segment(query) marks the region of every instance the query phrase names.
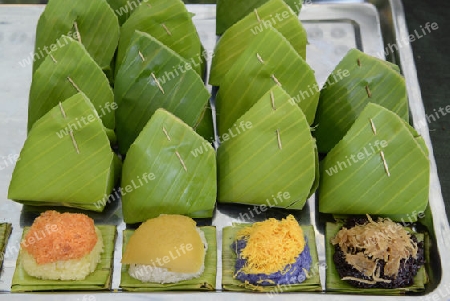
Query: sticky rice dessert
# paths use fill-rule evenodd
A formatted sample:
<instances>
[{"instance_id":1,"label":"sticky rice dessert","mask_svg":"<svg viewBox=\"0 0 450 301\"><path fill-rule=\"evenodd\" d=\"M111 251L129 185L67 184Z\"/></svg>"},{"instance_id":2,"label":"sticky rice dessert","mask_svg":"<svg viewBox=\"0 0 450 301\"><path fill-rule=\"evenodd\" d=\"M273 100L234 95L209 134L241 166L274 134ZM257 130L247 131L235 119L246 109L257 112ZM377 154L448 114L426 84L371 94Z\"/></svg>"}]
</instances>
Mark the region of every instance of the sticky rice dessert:
<instances>
[{"instance_id":1,"label":"sticky rice dessert","mask_svg":"<svg viewBox=\"0 0 450 301\"><path fill-rule=\"evenodd\" d=\"M101 258L101 254L103 250L103 240L100 230L94 226L93 220L84 214L59 213L55 211L47 211L38 216L21 242L21 250L22 254L21 258L23 267L27 274L41 279L52 280L83 280L88 275L94 271Z\"/></svg>"},{"instance_id":2,"label":"sticky rice dessert","mask_svg":"<svg viewBox=\"0 0 450 301\"><path fill-rule=\"evenodd\" d=\"M188 217L180 215L160 215L159 217L148 220L140 225L131 237L127 245L121 263L130 265L128 272L130 276L143 282L164 283L174 283L199 277L204 272L204 267L205 255L208 247L204 233L200 229L196 227L196 222Z\"/></svg>"},{"instance_id":3,"label":"sticky rice dessert","mask_svg":"<svg viewBox=\"0 0 450 301\"><path fill-rule=\"evenodd\" d=\"M403 226L388 219L381 218L374 222L369 215L367 218L351 218L347 222L331 241L335 249L333 259L340 278L353 286L360 288L381 288L390 289L411 286L419 269L424 263L424 241L419 242L414 234L410 234Z\"/></svg>"},{"instance_id":4,"label":"sticky rice dessert","mask_svg":"<svg viewBox=\"0 0 450 301\"><path fill-rule=\"evenodd\" d=\"M259 286L299 284L305 281L311 268L312 260L309 248L302 229L293 216L290 215L280 221L271 218L263 222L258 222L239 231L235 240L232 245L237 255L237 260L235 266L235 278L243 282Z\"/></svg>"}]
</instances>

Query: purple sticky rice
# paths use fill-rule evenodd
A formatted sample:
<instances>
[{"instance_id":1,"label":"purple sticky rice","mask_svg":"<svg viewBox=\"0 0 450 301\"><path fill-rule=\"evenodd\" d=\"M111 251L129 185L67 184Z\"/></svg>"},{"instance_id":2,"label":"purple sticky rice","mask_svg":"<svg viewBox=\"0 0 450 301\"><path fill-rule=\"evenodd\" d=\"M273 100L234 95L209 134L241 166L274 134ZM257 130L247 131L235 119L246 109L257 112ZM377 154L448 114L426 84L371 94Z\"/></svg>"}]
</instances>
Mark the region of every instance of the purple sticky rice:
<instances>
[{"instance_id":1,"label":"purple sticky rice","mask_svg":"<svg viewBox=\"0 0 450 301\"><path fill-rule=\"evenodd\" d=\"M304 269L310 272L312 261L308 245L306 244L301 254L297 257L296 262L292 264L289 268L285 267L283 270L268 275L263 273L253 274L248 274L241 271L242 267L246 264L247 260L240 257L240 255L247 244L247 240L241 239L234 242L231 246L237 255L237 258L235 266L236 273L235 278L243 282L248 281L250 284L263 286L278 285L299 284L306 280L306 276Z\"/></svg>"}]
</instances>

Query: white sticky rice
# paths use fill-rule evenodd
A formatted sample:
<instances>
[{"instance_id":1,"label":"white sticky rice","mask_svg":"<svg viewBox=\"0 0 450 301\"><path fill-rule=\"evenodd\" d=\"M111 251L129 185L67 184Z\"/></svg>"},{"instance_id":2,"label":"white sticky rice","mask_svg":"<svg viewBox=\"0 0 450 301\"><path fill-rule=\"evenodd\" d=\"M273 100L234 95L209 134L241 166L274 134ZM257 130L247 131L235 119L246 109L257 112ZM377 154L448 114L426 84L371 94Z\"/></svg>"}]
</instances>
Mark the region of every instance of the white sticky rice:
<instances>
[{"instance_id":1,"label":"white sticky rice","mask_svg":"<svg viewBox=\"0 0 450 301\"><path fill-rule=\"evenodd\" d=\"M50 280L83 280L88 275L94 271L98 263L101 259L101 254L103 250L103 242L102 235L99 229L95 226L95 230L97 235L97 242L91 252L80 259L72 259L64 261L58 261L50 263L38 264L32 255L31 255L24 249L21 250L22 254L21 259L22 265L25 271L30 275L41 279Z\"/></svg>"},{"instance_id":2,"label":"white sticky rice","mask_svg":"<svg viewBox=\"0 0 450 301\"><path fill-rule=\"evenodd\" d=\"M196 273L184 273L172 272L165 268L155 267L151 265L134 264L130 264L128 272L130 276L143 282L148 282L164 284L165 283L175 283L183 280L187 280L199 277L204 271L204 260L201 267ZM206 256L206 252L208 248L208 245L203 231L198 228L196 228L199 234L205 249L205 258Z\"/></svg>"}]
</instances>

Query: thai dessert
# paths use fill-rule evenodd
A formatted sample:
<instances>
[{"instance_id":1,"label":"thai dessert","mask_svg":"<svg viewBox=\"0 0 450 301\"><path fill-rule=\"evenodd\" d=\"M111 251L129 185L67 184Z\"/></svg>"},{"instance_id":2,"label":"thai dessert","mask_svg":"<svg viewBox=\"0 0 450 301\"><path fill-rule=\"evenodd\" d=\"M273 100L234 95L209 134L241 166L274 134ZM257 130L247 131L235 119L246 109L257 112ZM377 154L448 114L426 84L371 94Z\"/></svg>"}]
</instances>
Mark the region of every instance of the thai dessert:
<instances>
[{"instance_id":1,"label":"thai dessert","mask_svg":"<svg viewBox=\"0 0 450 301\"><path fill-rule=\"evenodd\" d=\"M1 270L3 263L4 259L6 256L6 246L10 235L12 230L12 225L9 223L0 223L0 270Z\"/></svg>"},{"instance_id":2,"label":"thai dessert","mask_svg":"<svg viewBox=\"0 0 450 301\"><path fill-rule=\"evenodd\" d=\"M100 261L103 248L103 239L100 230L94 225L94 221L86 215L82 214L61 213L51 210L43 213L35 220L21 242L21 264L28 275L42 279L57 280L83 280L96 269L97 265Z\"/></svg>"}]
</instances>

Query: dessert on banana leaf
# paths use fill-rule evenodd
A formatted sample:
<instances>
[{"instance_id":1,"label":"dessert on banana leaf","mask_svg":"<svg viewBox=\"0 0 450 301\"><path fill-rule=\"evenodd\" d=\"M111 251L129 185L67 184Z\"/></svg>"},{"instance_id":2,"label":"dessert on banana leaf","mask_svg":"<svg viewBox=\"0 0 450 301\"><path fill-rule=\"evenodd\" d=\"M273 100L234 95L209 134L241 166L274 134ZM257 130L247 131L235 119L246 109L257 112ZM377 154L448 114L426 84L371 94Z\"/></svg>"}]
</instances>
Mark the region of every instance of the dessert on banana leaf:
<instances>
[{"instance_id":1,"label":"dessert on banana leaf","mask_svg":"<svg viewBox=\"0 0 450 301\"><path fill-rule=\"evenodd\" d=\"M2 267L4 258L9 254L5 251L7 251L6 247L8 242L8 240L12 230L12 225L9 223L0 223L0 272Z\"/></svg>"},{"instance_id":2,"label":"dessert on banana leaf","mask_svg":"<svg viewBox=\"0 0 450 301\"><path fill-rule=\"evenodd\" d=\"M105 75L97 64L91 57L83 45L66 36L62 36L57 43L65 44L65 46L52 51L42 62L32 76L28 108L28 129L29 131L34 123L59 103L79 92L83 92L91 101L101 118L105 127L113 130L115 125L114 110L117 108L114 99L113 93L108 80Z\"/></svg>"},{"instance_id":3,"label":"dessert on banana leaf","mask_svg":"<svg viewBox=\"0 0 450 301\"><path fill-rule=\"evenodd\" d=\"M287 4L282 0L270 0L254 10L242 19L229 28L221 37L216 45L210 72L209 84L216 86L220 86L224 76L256 36L260 34L267 29L272 27L279 31L288 41L299 55L305 59L306 55L307 36L306 32L297 16ZM278 15L284 16L282 18L274 18Z\"/></svg>"},{"instance_id":4,"label":"dessert on banana leaf","mask_svg":"<svg viewBox=\"0 0 450 301\"><path fill-rule=\"evenodd\" d=\"M98 202L109 195L118 179L121 165L120 161L111 149L109 135L113 138L114 133L104 127L95 109L87 97L83 93L78 93L53 108L34 124L29 133L20 154L20 159L16 164L8 191L8 198L27 205L42 206L65 206L97 211L102 211L105 205Z\"/></svg>"},{"instance_id":5,"label":"dessert on banana leaf","mask_svg":"<svg viewBox=\"0 0 450 301\"><path fill-rule=\"evenodd\" d=\"M123 217L125 222L131 224L145 221L163 214L180 214L196 218L208 218L212 217L215 205L217 188L215 152L210 143L197 134L181 120L163 109L158 109L149 121L130 148L124 161L121 184Z\"/></svg>"},{"instance_id":6,"label":"dessert on banana leaf","mask_svg":"<svg viewBox=\"0 0 450 301\"><path fill-rule=\"evenodd\" d=\"M216 34L221 35L230 27L250 13L255 9L259 7L270 0L249 0L245 1L237 0L218 0L216 7ZM298 15L301 9L302 5L302 1L296 0L284 0L289 7L293 10L296 15ZM279 21L290 12L287 9L286 12L279 13L272 16L275 18L273 19Z\"/></svg>"},{"instance_id":7,"label":"dessert on banana leaf","mask_svg":"<svg viewBox=\"0 0 450 301\"><path fill-rule=\"evenodd\" d=\"M136 291L189 290L214 290L216 273L216 240L214 227L196 227L196 222L190 218L182 215L162 215L158 217L150 219L141 224L136 230L125 230L123 247L121 287L125 290Z\"/></svg>"},{"instance_id":8,"label":"dessert on banana leaf","mask_svg":"<svg viewBox=\"0 0 450 301\"><path fill-rule=\"evenodd\" d=\"M219 136L225 132L269 90L279 84L292 98L292 102L297 104L302 110L309 124L313 123L319 97L319 89L316 82L314 72L310 67L285 38L275 28L269 28L256 36L222 79L220 88L216 96L217 119Z\"/></svg>"},{"instance_id":9,"label":"dessert on banana leaf","mask_svg":"<svg viewBox=\"0 0 450 301\"><path fill-rule=\"evenodd\" d=\"M361 113L343 139L332 149L321 163L321 172L319 188L319 211L324 213L341 214L366 214L383 215L397 219L412 212L423 212L428 204L430 164L428 157L428 150L422 137L408 124L396 114L376 104L369 103ZM414 221L418 217L413 215Z\"/></svg>"},{"instance_id":10,"label":"dessert on banana leaf","mask_svg":"<svg viewBox=\"0 0 450 301\"><path fill-rule=\"evenodd\" d=\"M202 77L205 71L206 53L203 48L195 26L192 20L193 14L188 12L184 4L181 0L147 0L141 2L121 28L120 37L116 62L116 75L118 69L122 66L124 58L128 49L132 43L135 31L145 32L185 59L185 62L171 66L171 69L167 72L183 72L180 68L188 68L194 70ZM184 66L189 65L189 67Z\"/></svg>"},{"instance_id":11,"label":"dessert on banana leaf","mask_svg":"<svg viewBox=\"0 0 450 301\"><path fill-rule=\"evenodd\" d=\"M402 294L406 292L422 292L428 280L424 265L427 251L426 235L422 233L417 233L389 219L381 218L375 221L369 216L366 217L351 217L344 223L326 223L326 240L327 246L326 250L328 267L326 286L327 290L349 293L368 294L386 294L391 295Z\"/></svg>"},{"instance_id":12,"label":"dessert on banana leaf","mask_svg":"<svg viewBox=\"0 0 450 301\"><path fill-rule=\"evenodd\" d=\"M94 60L107 75L111 78L112 73L110 65L117 47L119 38L119 25L117 17L114 12L105 0L80 0L76 1L54 0L50 0L46 6L44 11L40 17L36 29L35 58L33 66L33 74L49 53L49 49L63 48L67 45L63 42L57 42L60 37L64 35L70 36L82 43Z\"/></svg>"},{"instance_id":13,"label":"dessert on banana leaf","mask_svg":"<svg viewBox=\"0 0 450 301\"><path fill-rule=\"evenodd\" d=\"M399 70L398 66L366 54L356 49L351 49L331 73L321 91L315 121L316 128L314 134L317 140L318 152L327 153L342 139L368 103L375 103L388 109L397 114L407 122L409 118L408 103L405 81Z\"/></svg>"},{"instance_id":14,"label":"dessert on banana leaf","mask_svg":"<svg viewBox=\"0 0 450 301\"><path fill-rule=\"evenodd\" d=\"M49 209L36 218L31 227L25 227L21 243L21 247L17 262L16 270L13 277L12 292L62 290L86 290L109 289L111 284L113 254L115 235L115 226L95 226L94 221L85 214L73 213L60 213Z\"/></svg>"},{"instance_id":15,"label":"dessert on banana leaf","mask_svg":"<svg viewBox=\"0 0 450 301\"><path fill-rule=\"evenodd\" d=\"M118 108L116 112L116 131L118 139L120 153L125 154L130 146L137 137L148 121L157 109L163 108L169 111L181 119L187 124L195 129L208 140L213 136L213 129L211 112L208 108L210 95L199 75L192 69L186 69L182 72L176 70L173 66L185 66L186 62L183 58L148 34L136 31L133 36L126 54L116 77L114 90L115 98Z\"/></svg>"},{"instance_id":16,"label":"dessert on banana leaf","mask_svg":"<svg viewBox=\"0 0 450 301\"><path fill-rule=\"evenodd\" d=\"M217 157L218 171L218 202L237 203L294 209L301 210L307 199L316 189L318 181L318 162L316 146L305 116L297 104L291 102L291 98L282 88L276 85L263 96L254 106L238 119L234 125L227 132L221 134L222 143L218 149Z\"/></svg>"},{"instance_id":17,"label":"dessert on banana leaf","mask_svg":"<svg viewBox=\"0 0 450 301\"><path fill-rule=\"evenodd\" d=\"M242 291L246 290L260 292L316 291L321 290L318 266L318 258L316 249L314 231L312 226L300 226L293 216L290 215L280 221L273 218L252 224L239 224L223 228L223 268L222 285L225 290Z\"/></svg>"}]
</instances>

